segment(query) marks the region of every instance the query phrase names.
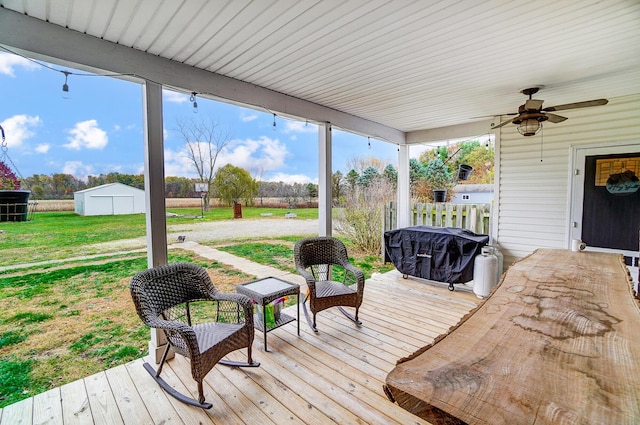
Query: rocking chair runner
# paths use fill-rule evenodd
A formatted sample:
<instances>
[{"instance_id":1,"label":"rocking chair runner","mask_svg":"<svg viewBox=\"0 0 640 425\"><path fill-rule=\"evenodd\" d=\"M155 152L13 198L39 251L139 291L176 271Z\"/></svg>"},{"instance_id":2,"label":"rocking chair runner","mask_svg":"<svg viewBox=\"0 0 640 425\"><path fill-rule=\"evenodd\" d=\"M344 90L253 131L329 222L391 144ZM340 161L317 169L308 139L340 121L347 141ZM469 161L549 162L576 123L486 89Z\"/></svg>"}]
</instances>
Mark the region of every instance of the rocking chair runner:
<instances>
[{"instance_id":1,"label":"rocking chair runner","mask_svg":"<svg viewBox=\"0 0 640 425\"><path fill-rule=\"evenodd\" d=\"M359 307L362 303L365 280L363 272L349 263L346 247L340 240L332 237L304 238L296 242L294 249L294 257L297 270L306 280L309 291L303 305L304 312L310 327L317 333L316 320L316 314L321 311L336 306L348 318L360 326L361 322L358 318ZM355 307L355 316L350 314L341 307ZM306 304L307 298L314 320L310 319ZM336 280L341 275L341 282Z\"/></svg>"},{"instance_id":2,"label":"rocking chair runner","mask_svg":"<svg viewBox=\"0 0 640 425\"><path fill-rule=\"evenodd\" d=\"M252 361L251 349L254 336L253 315L253 304L249 298L240 294L227 294L219 292L214 286L206 270L197 265L188 263L175 263L157 267L140 272L131 279L130 290L137 312L142 321L152 328L163 329L168 341L156 373L148 362L143 365L165 391L182 402L207 409L213 406L209 403L205 403L202 381L209 371L218 363L230 366L241 366L258 367L259 363ZM178 392L163 380L160 376L169 348L190 359L192 377L198 383L199 401ZM206 314L215 316L215 322L196 324L192 323L194 305L207 309ZM221 360L230 352L247 347L248 359L246 363Z\"/></svg>"}]
</instances>

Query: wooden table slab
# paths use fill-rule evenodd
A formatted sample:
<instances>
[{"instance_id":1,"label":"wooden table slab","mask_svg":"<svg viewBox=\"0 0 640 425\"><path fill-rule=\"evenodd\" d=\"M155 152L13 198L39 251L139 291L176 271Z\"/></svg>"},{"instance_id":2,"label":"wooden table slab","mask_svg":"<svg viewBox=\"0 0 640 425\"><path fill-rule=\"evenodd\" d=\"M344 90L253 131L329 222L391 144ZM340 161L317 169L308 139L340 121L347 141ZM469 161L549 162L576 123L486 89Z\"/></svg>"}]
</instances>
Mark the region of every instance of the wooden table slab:
<instances>
[{"instance_id":1,"label":"wooden table slab","mask_svg":"<svg viewBox=\"0 0 640 425\"><path fill-rule=\"evenodd\" d=\"M511 266L494 293L445 337L399 363L387 376L386 389L399 405L434 424L626 424L640 424L640 304L632 292L631 279L620 255L602 253L541 249Z\"/></svg>"}]
</instances>

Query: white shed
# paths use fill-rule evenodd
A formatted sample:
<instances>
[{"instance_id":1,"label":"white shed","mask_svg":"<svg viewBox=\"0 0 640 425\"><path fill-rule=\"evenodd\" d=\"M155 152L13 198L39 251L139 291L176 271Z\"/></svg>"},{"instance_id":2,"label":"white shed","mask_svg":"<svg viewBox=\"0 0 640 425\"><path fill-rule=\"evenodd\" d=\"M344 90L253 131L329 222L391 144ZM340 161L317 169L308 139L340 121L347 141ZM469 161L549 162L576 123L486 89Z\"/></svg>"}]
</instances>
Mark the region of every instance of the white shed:
<instances>
[{"instance_id":1,"label":"white shed","mask_svg":"<svg viewBox=\"0 0 640 425\"><path fill-rule=\"evenodd\" d=\"M145 213L145 195L144 191L121 183L111 183L75 192L74 195L75 213L86 216L103 215L113 215Z\"/></svg>"}]
</instances>

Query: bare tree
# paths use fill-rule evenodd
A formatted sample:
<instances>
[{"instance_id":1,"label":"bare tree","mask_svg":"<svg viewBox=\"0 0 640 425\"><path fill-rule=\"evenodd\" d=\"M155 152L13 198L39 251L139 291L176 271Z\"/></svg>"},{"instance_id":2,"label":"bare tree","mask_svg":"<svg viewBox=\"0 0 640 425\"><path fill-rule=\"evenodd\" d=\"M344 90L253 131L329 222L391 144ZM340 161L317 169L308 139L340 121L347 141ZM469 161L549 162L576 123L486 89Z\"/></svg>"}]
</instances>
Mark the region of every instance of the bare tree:
<instances>
[{"instance_id":1,"label":"bare tree","mask_svg":"<svg viewBox=\"0 0 640 425\"><path fill-rule=\"evenodd\" d=\"M260 204L262 207L263 203L264 191L262 187L263 179L265 169L263 166L259 166L255 165L257 166L252 167L248 170L256 185L257 196L260 197ZM251 200L251 204L253 205L253 200Z\"/></svg>"},{"instance_id":2,"label":"bare tree","mask_svg":"<svg viewBox=\"0 0 640 425\"><path fill-rule=\"evenodd\" d=\"M395 191L392 182L379 175L367 184L356 184L352 190L347 194L342 212L336 218L336 229L341 233L347 236L357 249L362 252L374 255L381 252L384 221L384 207L387 202L394 199Z\"/></svg>"},{"instance_id":3,"label":"bare tree","mask_svg":"<svg viewBox=\"0 0 640 425\"><path fill-rule=\"evenodd\" d=\"M187 156L194 166L201 182L207 184L208 191L205 195L204 203L205 207L205 211L209 211L209 206L210 194L215 174L216 161L220 153L231 141L228 131L223 129L211 116L207 118L200 118L180 119L177 123L179 131L183 137L187 147Z\"/></svg>"},{"instance_id":4,"label":"bare tree","mask_svg":"<svg viewBox=\"0 0 640 425\"><path fill-rule=\"evenodd\" d=\"M348 159L346 165L348 170L355 170L360 175L367 167L372 167L382 173L387 163L378 158L371 156L356 156Z\"/></svg>"}]
</instances>

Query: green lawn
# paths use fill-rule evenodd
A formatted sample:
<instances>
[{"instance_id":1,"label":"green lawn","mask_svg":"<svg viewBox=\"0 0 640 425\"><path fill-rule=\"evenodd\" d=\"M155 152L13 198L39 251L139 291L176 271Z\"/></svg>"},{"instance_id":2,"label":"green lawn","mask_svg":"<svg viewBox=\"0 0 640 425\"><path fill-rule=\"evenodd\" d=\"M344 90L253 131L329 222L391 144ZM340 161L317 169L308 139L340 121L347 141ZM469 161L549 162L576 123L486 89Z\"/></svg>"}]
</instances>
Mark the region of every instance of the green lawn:
<instances>
[{"instance_id":1,"label":"green lawn","mask_svg":"<svg viewBox=\"0 0 640 425\"><path fill-rule=\"evenodd\" d=\"M72 212L36 212L34 220L25 222L0 222L0 244L2 251L0 258L0 266L30 263L74 257L94 253L87 251L87 247L94 244L143 237L146 233L145 215L80 216ZM167 218L167 225L178 224L191 224L195 222L225 220L233 220L233 210L229 208L214 208L205 213L204 218L193 218L201 214L201 209L169 209L168 211L178 216ZM272 208L243 208L243 219L260 218L268 221L271 217L260 215L267 213L276 218L282 218L288 210ZM300 219L318 219L317 209L294 209Z\"/></svg>"},{"instance_id":2,"label":"green lawn","mask_svg":"<svg viewBox=\"0 0 640 425\"><path fill-rule=\"evenodd\" d=\"M132 276L147 267L146 253L112 258L107 262L81 261L43 269L32 268L13 273L7 272L0 275L0 408L47 390L132 360L146 354L150 335L149 329L138 318L129 294L128 285ZM186 261L199 264L208 269L219 290L233 293L236 284L249 280L253 277L218 263L203 259L181 250L171 250L169 254L169 262Z\"/></svg>"},{"instance_id":3,"label":"green lawn","mask_svg":"<svg viewBox=\"0 0 640 425\"><path fill-rule=\"evenodd\" d=\"M139 357L146 353L150 330L138 319L128 292L128 284L131 276L147 267L146 252L105 255L87 260L79 259L62 263L53 262L12 270L0 271L0 408L25 398ZM95 244L145 236L146 231L145 216L139 215L86 217L69 212L37 213L33 221L0 223L0 266L79 257L89 252L87 247ZM294 272L293 245L300 237L288 236L261 241L241 241L215 242L215 247L263 264ZM176 249L169 252L169 262L187 261L199 264L207 268L219 290L232 293L236 284L255 278L231 268L199 257L191 253ZM218 208L206 213L204 218L193 218L202 211L191 209L170 210L178 217L168 217L167 223L193 223L198 220L221 220L232 219L233 210ZM359 255L345 240L353 263L369 277L374 272L391 270L393 266L381 264L379 257ZM287 210L275 209L243 208L243 217L270 220L266 213L282 218ZM317 218L317 209L295 209L298 218Z\"/></svg>"}]
</instances>

